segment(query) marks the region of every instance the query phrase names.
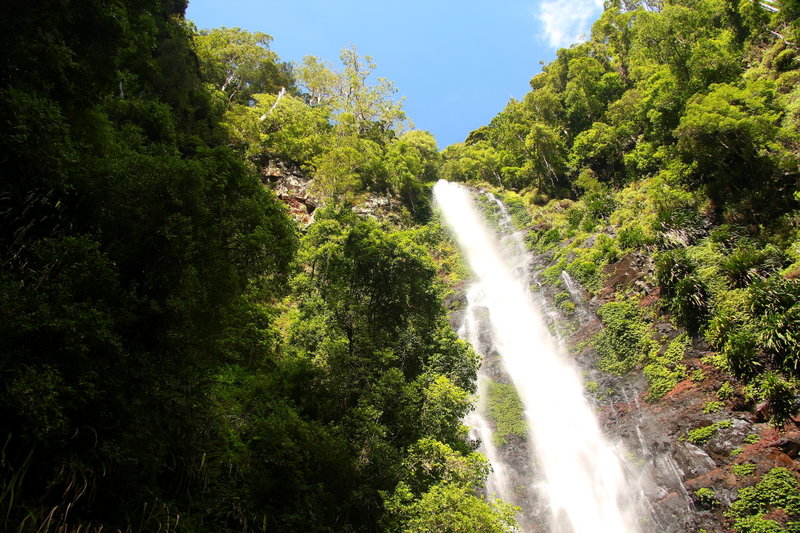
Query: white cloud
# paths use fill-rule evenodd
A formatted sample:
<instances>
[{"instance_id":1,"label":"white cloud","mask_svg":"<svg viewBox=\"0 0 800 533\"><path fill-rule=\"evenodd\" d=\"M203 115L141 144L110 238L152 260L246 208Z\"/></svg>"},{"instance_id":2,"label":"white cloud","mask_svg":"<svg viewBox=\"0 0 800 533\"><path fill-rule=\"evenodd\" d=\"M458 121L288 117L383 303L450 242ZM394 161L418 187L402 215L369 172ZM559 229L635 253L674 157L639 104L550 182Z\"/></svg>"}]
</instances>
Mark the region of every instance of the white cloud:
<instances>
[{"instance_id":1,"label":"white cloud","mask_svg":"<svg viewBox=\"0 0 800 533\"><path fill-rule=\"evenodd\" d=\"M603 5L602 0L545 0L540 3L538 10L537 17L543 27L544 35L550 46L554 48L564 47L586 39L590 31L591 24L601 12Z\"/></svg>"}]
</instances>

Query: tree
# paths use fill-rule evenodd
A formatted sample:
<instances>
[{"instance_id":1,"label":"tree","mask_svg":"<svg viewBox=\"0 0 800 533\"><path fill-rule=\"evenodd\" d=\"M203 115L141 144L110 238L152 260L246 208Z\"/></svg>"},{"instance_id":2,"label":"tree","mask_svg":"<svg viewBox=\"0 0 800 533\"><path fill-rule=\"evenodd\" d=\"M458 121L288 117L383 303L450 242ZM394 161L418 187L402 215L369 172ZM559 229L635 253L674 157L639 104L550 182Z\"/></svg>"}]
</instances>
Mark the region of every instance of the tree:
<instances>
[{"instance_id":1,"label":"tree","mask_svg":"<svg viewBox=\"0 0 800 533\"><path fill-rule=\"evenodd\" d=\"M243 150L245 157L258 167L265 167L271 159L276 159L299 166L309 166L314 159L325 151L333 139L328 110L322 107L311 107L299 98L291 95L255 94L251 96L252 106L235 105L225 114L225 122L233 144Z\"/></svg>"},{"instance_id":2,"label":"tree","mask_svg":"<svg viewBox=\"0 0 800 533\"><path fill-rule=\"evenodd\" d=\"M337 139L335 144L312 160L314 170L314 188L321 197L330 199L335 202L340 199L351 199L356 192L372 185L385 181L385 163L381 146L370 140L352 136L345 136Z\"/></svg>"},{"instance_id":3,"label":"tree","mask_svg":"<svg viewBox=\"0 0 800 533\"><path fill-rule=\"evenodd\" d=\"M435 139L429 132L415 130L411 130L398 139L389 143L384 157L386 162L388 190L400 197L413 213L424 212L428 202L425 191L424 185L436 179L439 165L439 155Z\"/></svg>"},{"instance_id":4,"label":"tree","mask_svg":"<svg viewBox=\"0 0 800 533\"><path fill-rule=\"evenodd\" d=\"M0 484L11 491L0 529L43 530L57 524L64 530L155 529L193 512L202 492L204 460L220 441L210 395L212 377L221 365L250 356L243 347L258 340L233 340L231 331L244 331L254 303L247 296L258 292L263 306L282 293L295 246L295 231L282 205L224 144L220 108L201 80L181 2L150 0L132 3L114 0L98 6L61 2L20 5L10 13L4 5L2 19L20 30L0 35L5 54L0 59L0 116L6 126L0 133L0 243L0 415L4 421L4 459Z\"/></svg>"},{"instance_id":5,"label":"tree","mask_svg":"<svg viewBox=\"0 0 800 533\"><path fill-rule=\"evenodd\" d=\"M507 533L515 530L514 508L498 501L490 502L474 493L475 488L481 486L490 468L485 459L477 453L461 454L445 444L426 437L414 444L409 451L405 479L398 484L393 493L384 495L385 506L388 512L385 524L387 531L423 533L432 531L454 533Z\"/></svg>"},{"instance_id":6,"label":"tree","mask_svg":"<svg viewBox=\"0 0 800 533\"><path fill-rule=\"evenodd\" d=\"M202 30L195 39L197 53L200 60L203 77L226 96L230 102L250 106L254 94L265 93L277 93L282 89L293 93L295 83L290 64L280 61L276 53L268 49L273 37L261 32L250 33L239 28L222 28L210 30Z\"/></svg>"},{"instance_id":7,"label":"tree","mask_svg":"<svg viewBox=\"0 0 800 533\"><path fill-rule=\"evenodd\" d=\"M370 78L377 66L370 56L361 57L354 46L340 50L340 59L344 68L340 71L336 71L328 64L313 56L307 56L298 70L299 79L309 96L309 100L312 105L323 105L331 107L335 118L350 116L354 122L359 135L367 136L377 141L382 139L392 130L402 127L406 117L402 109L402 100L396 103L392 98L397 91L392 82L384 78L378 78L375 84L370 84Z\"/></svg>"},{"instance_id":8,"label":"tree","mask_svg":"<svg viewBox=\"0 0 800 533\"><path fill-rule=\"evenodd\" d=\"M772 85L764 80L747 84L742 88L728 84L716 84L711 86L708 94L699 94L691 99L675 133L678 138L677 148L684 161L692 164L692 177L707 186L709 195L719 202L739 198L744 191L763 189L765 180L778 184L798 173L797 160L782 142L784 134L778 124L780 114L776 107Z\"/></svg>"},{"instance_id":9,"label":"tree","mask_svg":"<svg viewBox=\"0 0 800 533\"><path fill-rule=\"evenodd\" d=\"M558 132L551 127L539 122L535 122L527 136L525 142L529 158L525 165L536 179L537 185L540 189L555 189L557 185L563 178L566 167L564 142Z\"/></svg>"}]
</instances>

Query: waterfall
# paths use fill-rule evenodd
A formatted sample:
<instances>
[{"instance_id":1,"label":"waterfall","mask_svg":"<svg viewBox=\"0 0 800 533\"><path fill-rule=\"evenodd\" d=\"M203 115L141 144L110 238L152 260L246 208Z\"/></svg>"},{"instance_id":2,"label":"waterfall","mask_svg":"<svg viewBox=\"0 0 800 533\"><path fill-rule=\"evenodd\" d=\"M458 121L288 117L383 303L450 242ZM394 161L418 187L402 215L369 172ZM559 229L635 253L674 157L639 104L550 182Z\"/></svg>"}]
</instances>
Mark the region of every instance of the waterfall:
<instances>
[{"instance_id":1,"label":"waterfall","mask_svg":"<svg viewBox=\"0 0 800 533\"><path fill-rule=\"evenodd\" d=\"M502 499L509 502L513 500L511 482L504 461L500 458L497 448L494 444L492 431L488 420L485 415L486 411L487 384L488 378L481 367L478 373L477 392L479 403L473 411L467 415L464 422L470 429L470 437L480 442L480 450L487 458L493 466L493 470L487 479L486 488L489 497ZM482 349L479 330L481 321L477 315L476 299L473 290L467 297L468 302L463 321L458 333L461 338L467 340L481 357L485 359L486 355Z\"/></svg>"},{"instance_id":2,"label":"waterfall","mask_svg":"<svg viewBox=\"0 0 800 533\"><path fill-rule=\"evenodd\" d=\"M470 194L465 188L441 180L434 187L435 198L476 279L474 291L480 294L481 304L488 312L493 344L523 403L529 432L528 439L535 453L530 457L542 479L537 481L549 504L550 531L554 533L634 533L638 531L635 509L635 492L626 483L620 451L604 438L598 422L584 396L583 384L578 370L565 356L545 325L540 311L534 302L528 284L529 257L520 239L514 238L502 245L474 208Z\"/></svg>"}]
</instances>

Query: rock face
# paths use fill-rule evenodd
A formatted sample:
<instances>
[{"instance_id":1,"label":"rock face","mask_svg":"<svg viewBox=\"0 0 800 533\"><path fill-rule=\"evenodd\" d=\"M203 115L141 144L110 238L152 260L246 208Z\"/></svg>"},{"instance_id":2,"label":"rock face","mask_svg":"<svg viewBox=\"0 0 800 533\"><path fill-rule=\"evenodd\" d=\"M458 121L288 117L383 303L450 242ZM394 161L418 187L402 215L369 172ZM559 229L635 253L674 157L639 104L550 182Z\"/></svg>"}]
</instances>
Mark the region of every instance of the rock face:
<instances>
[{"instance_id":1,"label":"rock face","mask_svg":"<svg viewBox=\"0 0 800 533\"><path fill-rule=\"evenodd\" d=\"M597 368L599 353L592 345L592 338L605 327L596 314L601 305L633 296L645 315L651 317L648 327L663 354L669 342L683 333L659 313L659 289L655 281L652 257L634 252L603 268L602 285L593 295L564 271L554 284L552 270L558 262L553 251L533 257L531 291L535 295L551 330L584 373L587 399L593 404L604 433L628 452L627 477L638 488L641 496L641 533L734 533L733 522L725 513L741 489L753 485L774 467L785 467L800 478L800 422L796 420L780 430L768 424L766 407L749 402L734 379L709 363L714 354L702 339L693 339L679 364L686 367L685 377L658 400L647 400L648 382L640 367L624 375L609 374ZM514 435L498 451L514 473L514 481L521 489L513 503L522 506L525 515L518 521L523 532L547 531L547 503L536 491L536 466L531 464L529 449L536 445ZM486 356L481 370L499 384L510 381L492 345L491 328L480 331L480 346ZM449 308L459 307L452 317L454 328L463 318L463 308L450 301ZM529 226L525 231L544 231L547 226ZM783 524L785 517L768 515ZM555 250L565 248L563 241Z\"/></svg>"},{"instance_id":2,"label":"rock face","mask_svg":"<svg viewBox=\"0 0 800 533\"><path fill-rule=\"evenodd\" d=\"M319 204L319 199L311 192L314 180L306 176L297 169L279 161L272 160L262 171L262 182L275 192L277 196L289 206L290 215L302 226L307 226L313 222L313 215Z\"/></svg>"},{"instance_id":3,"label":"rock face","mask_svg":"<svg viewBox=\"0 0 800 533\"><path fill-rule=\"evenodd\" d=\"M314 180L295 167L278 160L272 160L261 171L263 185L274 191L278 198L287 204L290 213L294 220L302 227L306 227L313 222L316 209L322 204L322 199L314 193ZM387 220L397 225L403 225L408 222L408 214L400 202L388 196L371 193L364 193L354 199L353 212L359 215L381 220Z\"/></svg>"},{"instance_id":4,"label":"rock face","mask_svg":"<svg viewBox=\"0 0 800 533\"><path fill-rule=\"evenodd\" d=\"M653 271L653 267L652 258L641 253L632 253L625 256L617 262L606 265L603 270L605 275L605 288L614 290L625 288L633 288L638 292L645 294L649 294L653 291L654 287L647 281L649 276Z\"/></svg>"},{"instance_id":5,"label":"rock face","mask_svg":"<svg viewBox=\"0 0 800 533\"><path fill-rule=\"evenodd\" d=\"M682 362L695 379L684 379L658 401L646 401L647 382L639 368L624 376L606 374L596 367L598 354L589 341L603 326L594 311L620 291L637 294L642 307L658 306L658 291L652 280L653 262L642 254L633 254L605 267L604 285L594 297L574 287L552 287L539 280L531 289L541 293L553 331L561 332L562 341L583 371L587 383L592 382L586 394L594 404L604 430L611 439L618 439L629 452L631 479L639 483L646 504L642 532L690 533L702 530L720 533L734 531L724 511L737 497L739 488L753 485L759 477L775 467L782 466L797 473L799 469L800 435L797 424L780 431L766 423L757 406L748 404L737 392L721 401L716 391L731 377L702 361L710 352L704 342L695 339ZM681 333L667 321L656 321L652 326L655 337L666 343ZM566 312L553 303L557 294L568 289L576 309ZM720 425L707 440L690 438L690 431L713 425ZM699 501L695 491L702 488L712 488L716 500L711 506ZM553 264L548 255L535 257L535 269L542 270ZM588 315L577 313L578 309L589 310Z\"/></svg>"}]
</instances>

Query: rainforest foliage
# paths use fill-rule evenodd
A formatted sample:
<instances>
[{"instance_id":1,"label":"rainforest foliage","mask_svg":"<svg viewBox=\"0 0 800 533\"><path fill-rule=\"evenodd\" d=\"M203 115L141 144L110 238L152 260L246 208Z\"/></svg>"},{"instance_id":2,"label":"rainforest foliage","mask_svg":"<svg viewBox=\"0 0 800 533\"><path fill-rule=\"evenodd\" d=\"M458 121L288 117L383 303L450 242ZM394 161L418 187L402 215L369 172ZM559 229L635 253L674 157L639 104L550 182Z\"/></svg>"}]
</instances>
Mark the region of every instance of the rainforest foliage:
<instances>
[{"instance_id":1,"label":"rainforest foliage","mask_svg":"<svg viewBox=\"0 0 800 533\"><path fill-rule=\"evenodd\" d=\"M367 191L398 197L397 207L424 221L431 217L422 186L434 178L440 154L429 133L403 129L405 118L389 81L368 79L375 65L352 49L343 50L341 71L311 57L295 68L269 50L270 36L226 28L198 33L182 19L186 2L159 0L75 3L56 0L1 7L0 162L0 421L0 529L7 531L427 531L441 523L459 524L462 531L507 531L514 511L478 495L490 467L468 442L461 420L471 404L477 359L449 326L442 303L443 279L454 275L452 250L435 218L426 225L398 227L354 216L348 202ZM315 224L302 234L258 174L275 160L313 174L326 207L317 210Z\"/></svg>"},{"instance_id":2,"label":"rainforest foliage","mask_svg":"<svg viewBox=\"0 0 800 533\"><path fill-rule=\"evenodd\" d=\"M521 101L514 100L486 126L472 132L465 142L445 148L441 174L448 179L480 182L504 190L504 198L528 206L528 243L535 250L552 254L554 263L541 274L550 283L559 284L564 270L595 296L606 290L599 316L606 327L592 342L601 354L600 367L615 374L642 367L651 386L648 398L657 400L687 376L681 350L654 334L653 323L666 319L717 350L711 361L738 381L738 394L748 402L763 403L762 410L779 426L797 412L800 387L800 195L800 29L796 2L733 2L710 0L611 3L593 27L589 41L558 52L556 59L531 80L532 90ZM648 295L635 286L613 280L614 273L636 263L653 264L651 282L659 291Z\"/></svg>"},{"instance_id":3,"label":"rainforest foliage","mask_svg":"<svg viewBox=\"0 0 800 533\"><path fill-rule=\"evenodd\" d=\"M292 66L270 50L271 36L228 28L198 31L183 19L184 0L72 2L49 0L0 6L0 346L0 529L14 531L509 531L514 510L480 495L489 466L468 441L461 420L471 405L477 359L448 325L442 297L464 270L430 206L429 187L438 177L498 186L516 223L529 226L528 245L557 259L542 277L559 284L564 270L595 295L605 289L608 267L627 257L653 257L660 308L644 310L623 289L599 311L607 328L593 341L610 373L643 367L655 402L688 374L680 359L691 340L705 340L717 351L711 362L730 372L732 385L720 397L765 401L776 424L796 413L800 371L800 239L799 232L800 78L798 7L794 0L778 0L775 13L751 1L708 0L610 3L586 42L564 50L531 81L532 91L467 138L441 152L430 133L412 129L390 80L373 78L375 63L352 47L342 50L338 67L311 56ZM319 203L314 224L301 230L263 181L273 165L311 176ZM392 223L355 216L351 206L368 196L382 196L401 215ZM498 389L493 402L497 418L510 421L504 435L520 434L517 398ZM688 331L661 348L651 325L658 314ZM779 501L760 508L744 503L731 511L741 532Z\"/></svg>"}]
</instances>

